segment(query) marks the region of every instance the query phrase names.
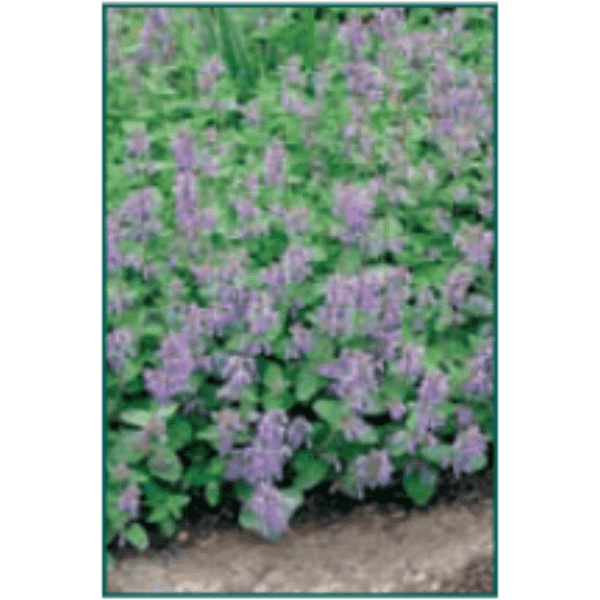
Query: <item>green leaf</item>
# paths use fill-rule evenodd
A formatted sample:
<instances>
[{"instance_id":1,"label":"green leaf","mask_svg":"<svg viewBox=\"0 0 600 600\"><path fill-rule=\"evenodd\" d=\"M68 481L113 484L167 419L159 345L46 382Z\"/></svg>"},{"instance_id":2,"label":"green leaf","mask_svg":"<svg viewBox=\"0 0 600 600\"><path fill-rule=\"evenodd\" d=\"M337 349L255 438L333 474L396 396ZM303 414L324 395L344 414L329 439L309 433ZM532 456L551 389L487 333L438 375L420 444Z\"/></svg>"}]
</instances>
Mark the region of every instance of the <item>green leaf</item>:
<instances>
[{"instance_id":1,"label":"green leaf","mask_svg":"<svg viewBox=\"0 0 600 600\"><path fill-rule=\"evenodd\" d=\"M360 443L368 445L379 444L379 436L377 431L374 427L369 427L365 434L360 438Z\"/></svg>"},{"instance_id":2,"label":"green leaf","mask_svg":"<svg viewBox=\"0 0 600 600\"><path fill-rule=\"evenodd\" d=\"M161 337L165 334L166 328L162 324L156 323L150 323L143 326L143 336Z\"/></svg>"},{"instance_id":3,"label":"green leaf","mask_svg":"<svg viewBox=\"0 0 600 600\"><path fill-rule=\"evenodd\" d=\"M322 459L315 458L308 461L297 474L294 480L293 486L301 490L307 490L314 487L326 479L330 469L330 466L328 462Z\"/></svg>"},{"instance_id":4,"label":"green leaf","mask_svg":"<svg viewBox=\"0 0 600 600\"><path fill-rule=\"evenodd\" d=\"M438 413L446 420L454 415L456 407L453 403L449 402L443 402L438 407Z\"/></svg>"},{"instance_id":5,"label":"green leaf","mask_svg":"<svg viewBox=\"0 0 600 600\"><path fill-rule=\"evenodd\" d=\"M122 460L129 464L134 464L138 463L149 453L139 445L137 438L139 431L124 431L119 433L118 438L115 444L110 450L110 454L111 460L118 462Z\"/></svg>"},{"instance_id":6,"label":"green leaf","mask_svg":"<svg viewBox=\"0 0 600 600\"><path fill-rule=\"evenodd\" d=\"M425 479L422 475L421 469L415 469L404 474L403 485L406 492L409 497L416 504L420 506L424 506L434 494L438 481L438 474L424 466Z\"/></svg>"},{"instance_id":7,"label":"green leaf","mask_svg":"<svg viewBox=\"0 0 600 600\"><path fill-rule=\"evenodd\" d=\"M427 369L433 371L438 369L440 364L446 357L445 350L439 345L434 346L429 346L427 349L425 358L424 363Z\"/></svg>"},{"instance_id":8,"label":"green leaf","mask_svg":"<svg viewBox=\"0 0 600 600\"><path fill-rule=\"evenodd\" d=\"M188 505L191 499L190 495L178 494L173 494L169 496L167 501L169 510L172 516L178 519L181 517L181 513L183 508Z\"/></svg>"},{"instance_id":9,"label":"green leaf","mask_svg":"<svg viewBox=\"0 0 600 600\"><path fill-rule=\"evenodd\" d=\"M129 472L129 480L134 483L140 484L146 483L149 479L149 475L143 472L137 470L131 469Z\"/></svg>"},{"instance_id":10,"label":"green leaf","mask_svg":"<svg viewBox=\"0 0 600 600\"><path fill-rule=\"evenodd\" d=\"M338 401L332 400L324 400L319 400L315 403L314 408L315 412L324 420L334 428L337 428L342 417L350 415L351 411L347 406Z\"/></svg>"},{"instance_id":11,"label":"green leaf","mask_svg":"<svg viewBox=\"0 0 600 600\"><path fill-rule=\"evenodd\" d=\"M174 452L168 448L164 447L158 447L155 451L148 463L151 474L158 478L175 484L180 478L182 473L182 466L180 460Z\"/></svg>"},{"instance_id":12,"label":"green leaf","mask_svg":"<svg viewBox=\"0 0 600 600\"><path fill-rule=\"evenodd\" d=\"M327 336L318 334L314 338L314 348L311 354L315 361L322 363L332 360L334 356L334 347L332 341Z\"/></svg>"},{"instance_id":13,"label":"green leaf","mask_svg":"<svg viewBox=\"0 0 600 600\"><path fill-rule=\"evenodd\" d=\"M320 389L321 385L318 377L313 374L309 367L305 365L301 368L296 387L296 396L299 401L306 402Z\"/></svg>"},{"instance_id":14,"label":"green leaf","mask_svg":"<svg viewBox=\"0 0 600 600\"><path fill-rule=\"evenodd\" d=\"M205 492L205 496L208 504L212 507L217 506L220 500L221 493L220 486L218 481L210 481L206 486Z\"/></svg>"},{"instance_id":15,"label":"green leaf","mask_svg":"<svg viewBox=\"0 0 600 600\"><path fill-rule=\"evenodd\" d=\"M315 262L322 262L327 260L328 256L328 255L324 248L320 246L314 246L312 247L313 255L312 261Z\"/></svg>"},{"instance_id":16,"label":"green leaf","mask_svg":"<svg viewBox=\"0 0 600 600\"><path fill-rule=\"evenodd\" d=\"M209 442L213 448L218 449L219 447L220 436L219 429L217 425L210 425L196 434L197 439Z\"/></svg>"},{"instance_id":17,"label":"green leaf","mask_svg":"<svg viewBox=\"0 0 600 600\"><path fill-rule=\"evenodd\" d=\"M271 410L280 409L287 410L291 407L293 403L291 395L289 393L285 393L277 395L268 391L263 397L262 402L263 406L265 410Z\"/></svg>"},{"instance_id":18,"label":"green leaf","mask_svg":"<svg viewBox=\"0 0 600 600\"><path fill-rule=\"evenodd\" d=\"M155 414L159 418L167 419L174 414L178 408L176 404L172 404L165 406L161 406L154 410L131 410L123 411L120 416L121 421L127 424L140 426L141 427L145 427L150 421Z\"/></svg>"},{"instance_id":19,"label":"green leaf","mask_svg":"<svg viewBox=\"0 0 600 600\"><path fill-rule=\"evenodd\" d=\"M142 525L138 523L134 523L127 528L125 532L125 537L133 546L142 551L147 549L149 543L149 539L145 529Z\"/></svg>"},{"instance_id":20,"label":"green leaf","mask_svg":"<svg viewBox=\"0 0 600 600\"><path fill-rule=\"evenodd\" d=\"M416 414L415 409L411 410L406 422L406 429L412 432L416 431Z\"/></svg>"},{"instance_id":21,"label":"green leaf","mask_svg":"<svg viewBox=\"0 0 600 600\"><path fill-rule=\"evenodd\" d=\"M171 518L167 518L159 523L159 526L164 536L168 538L172 537L175 533L177 528L176 521Z\"/></svg>"},{"instance_id":22,"label":"green leaf","mask_svg":"<svg viewBox=\"0 0 600 600\"><path fill-rule=\"evenodd\" d=\"M238 521L241 527L248 530L261 531L261 521L258 515L253 511L249 509L242 509L239 514Z\"/></svg>"},{"instance_id":23,"label":"green leaf","mask_svg":"<svg viewBox=\"0 0 600 600\"><path fill-rule=\"evenodd\" d=\"M290 515L302 504L304 499L302 491L294 487L291 487L280 490L285 501L287 513Z\"/></svg>"},{"instance_id":24,"label":"green leaf","mask_svg":"<svg viewBox=\"0 0 600 600\"><path fill-rule=\"evenodd\" d=\"M405 432L399 430L399 431L389 437L386 443L386 447L392 457L400 457L408 453L408 434ZM403 435L397 435L401 433Z\"/></svg>"},{"instance_id":25,"label":"green leaf","mask_svg":"<svg viewBox=\"0 0 600 600\"><path fill-rule=\"evenodd\" d=\"M249 501L252 495L253 489L250 485L244 482L236 482L234 485L234 494L237 499L241 501Z\"/></svg>"},{"instance_id":26,"label":"green leaf","mask_svg":"<svg viewBox=\"0 0 600 600\"><path fill-rule=\"evenodd\" d=\"M448 461L448 465L450 463L452 455L452 446L449 444L440 444L433 448L425 447L420 450L420 454L429 461L439 466L441 466L445 457Z\"/></svg>"},{"instance_id":27,"label":"green leaf","mask_svg":"<svg viewBox=\"0 0 600 600\"><path fill-rule=\"evenodd\" d=\"M217 479L221 479L224 475L226 470L226 461L218 456L214 456L210 461L207 468L207 472Z\"/></svg>"},{"instance_id":28,"label":"green leaf","mask_svg":"<svg viewBox=\"0 0 600 600\"><path fill-rule=\"evenodd\" d=\"M280 365L274 362L270 362L267 367L264 378L264 383L274 395L278 395L282 393L286 387L286 382L284 376L283 370Z\"/></svg>"},{"instance_id":29,"label":"green leaf","mask_svg":"<svg viewBox=\"0 0 600 600\"><path fill-rule=\"evenodd\" d=\"M360 253L358 249L353 247L345 248L342 252L338 265L339 271L348 274L352 274L356 273L361 263L361 257Z\"/></svg>"},{"instance_id":30,"label":"green leaf","mask_svg":"<svg viewBox=\"0 0 600 600\"><path fill-rule=\"evenodd\" d=\"M124 121L120 123L127 138L134 133L139 130L139 131L146 132L146 124L141 121Z\"/></svg>"},{"instance_id":31,"label":"green leaf","mask_svg":"<svg viewBox=\"0 0 600 600\"><path fill-rule=\"evenodd\" d=\"M125 383L130 383L134 381L140 375L141 371L140 367L137 361L129 359L125 359L122 368L122 378Z\"/></svg>"},{"instance_id":32,"label":"green leaf","mask_svg":"<svg viewBox=\"0 0 600 600\"><path fill-rule=\"evenodd\" d=\"M466 467L467 472L472 473L477 472L483 470L487 466L488 462L486 454L481 454L473 459Z\"/></svg>"},{"instance_id":33,"label":"green leaf","mask_svg":"<svg viewBox=\"0 0 600 600\"><path fill-rule=\"evenodd\" d=\"M214 10L216 10L220 21L221 47L224 59L229 68L232 75L239 81L242 93L246 93L256 85L252 68L244 42L237 26L236 13L231 11L231 9L226 7L219 7Z\"/></svg>"},{"instance_id":34,"label":"green leaf","mask_svg":"<svg viewBox=\"0 0 600 600\"><path fill-rule=\"evenodd\" d=\"M206 465L192 464L186 471L184 477L184 484L187 488L192 487L200 487L206 484L210 478L206 472Z\"/></svg>"},{"instance_id":35,"label":"green leaf","mask_svg":"<svg viewBox=\"0 0 600 600\"><path fill-rule=\"evenodd\" d=\"M249 407L256 407L259 402L259 398L255 386L244 389L242 396L242 402L244 406Z\"/></svg>"},{"instance_id":36,"label":"green leaf","mask_svg":"<svg viewBox=\"0 0 600 600\"><path fill-rule=\"evenodd\" d=\"M120 420L127 424L140 426L141 427L145 427L150 420L152 416L151 411L137 410L130 410L124 411L120 414Z\"/></svg>"},{"instance_id":37,"label":"green leaf","mask_svg":"<svg viewBox=\"0 0 600 600\"><path fill-rule=\"evenodd\" d=\"M164 507L166 504L170 493L162 486L152 479L144 487L144 495L149 505L157 507Z\"/></svg>"},{"instance_id":38,"label":"green leaf","mask_svg":"<svg viewBox=\"0 0 600 600\"><path fill-rule=\"evenodd\" d=\"M168 439L167 443L170 449L174 451L179 450L190 443L192 439L192 427L186 419L182 417L177 417L168 427Z\"/></svg>"}]
</instances>

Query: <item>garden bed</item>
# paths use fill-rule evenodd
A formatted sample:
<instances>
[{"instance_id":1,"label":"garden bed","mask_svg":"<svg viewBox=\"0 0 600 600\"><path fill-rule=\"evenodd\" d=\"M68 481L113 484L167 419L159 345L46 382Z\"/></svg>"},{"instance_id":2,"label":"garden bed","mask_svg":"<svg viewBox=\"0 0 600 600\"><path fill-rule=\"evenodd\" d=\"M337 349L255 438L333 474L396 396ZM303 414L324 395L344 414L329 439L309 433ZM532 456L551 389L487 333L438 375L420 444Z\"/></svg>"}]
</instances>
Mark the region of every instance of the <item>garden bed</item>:
<instances>
[{"instance_id":1,"label":"garden bed","mask_svg":"<svg viewBox=\"0 0 600 600\"><path fill-rule=\"evenodd\" d=\"M491 468L494 437L495 270L493 9L369 9L198 8L194 9L110 9L106 15L106 216L105 539L110 591L285 592L375 592L464 590L464 576L489 582L492 541Z\"/></svg>"},{"instance_id":2,"label":"garden bed","mask_svg":"<svg viewBox=\"0 0 600 600\"><path fill-rule=\"evenodd\" d=\"M400 497L400 487L391 486L363 503L350 506L331 496L327 505L325 495L314 492L291 522L291 528L279 542L269 543L256 534L242 530L224 507L219 514L206 514L195 523L187 522L178 537L180 541L167 547L156 544L143 554L125 550L118 554L116 568L108 577L107 593L193 592L240 593L294 592L303 593L334 592L493 593L493 468L482 472L454 481L451 474L445 477L433 502L426 508L413 507Z\"/></svg>"}]
</instances>

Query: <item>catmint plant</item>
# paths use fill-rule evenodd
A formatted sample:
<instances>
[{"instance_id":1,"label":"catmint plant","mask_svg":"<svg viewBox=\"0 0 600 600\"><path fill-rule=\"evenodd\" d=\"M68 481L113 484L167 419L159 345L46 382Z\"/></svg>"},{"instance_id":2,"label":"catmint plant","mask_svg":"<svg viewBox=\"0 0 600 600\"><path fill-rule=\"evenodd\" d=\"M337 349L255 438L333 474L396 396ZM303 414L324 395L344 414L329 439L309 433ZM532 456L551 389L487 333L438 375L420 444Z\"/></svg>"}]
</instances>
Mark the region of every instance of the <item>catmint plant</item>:
<instances>
[{"instance_id":1,"label":"catmint plant","mask_svg":"<svg viewBox=\"0 0 600 600\"><path fill-rule=\"evenodd\" d=\"M358 489L358 496L360 500L364 499L364 492L365 488L373 489L379 486L384 486L389 483L393 469L390 460L389 454L385 451L371 451L369 454L361 456L353 462L351 472L356 482Z\"/></svg>"},{"instance_id":2,"label":"catmint plant","mask_svg":"<svg viewBox=\"0 0 600 600\"><path fill-rule=\"evenodd\" d=\"M124 362L127 357L135 357L136 351L133 345L133 333L131 328L125 327L115 329L108 335L107 342L107 359L111 367L116 371L120 370Z\"/></svg>"},{"instance_id":3,"label":"catmint plant","mask_svg":"<svg viewBox=\"0 0 600 600\"><path fill-rule=\"evenodd\" d=\"M491 16L476 8L439 16L431 10L427 26L412 9L374 8L368 20L352 10L341 27L332 19L327 56L292 55L277 69L270 51L261 54L260 79L247 85L228 67L245 59L233 48L223 48L229 64L206 50L210 45L197 28L202 19L185 8L145 8L138 23L128 11L110 12L107 90L107 186L106 255L108 280L106 337L109 468L109 535L115 543L132 542L144 548L145 507L164 535L170 537L183 505L200 492L211 506L217 506L225 487L241 502L240 523L274 540L284 533L303 493L333 477L334 487L355 497L391 482L394 471L403 470L402 486L417 504L435 489L437 468L452 468L457 476L485 466L494 382L492 269L494 265L493 99ZM242 19L245 9L227 9L222 21ZM180 51L182 71L167 64ZM127 48L131 35L138 48Z\"/></svg>"},{"instance_id":4,"label":"catmint plant","mask_svg":"<svg viewBox=\"0 0 600 600\"><path fill-rule=\"evenodd\" d=\"M489 268L491 263L491 256L493 241L493 232L484 230L481 226L473 226L465 225L461 230L454 238L454 244L466 255L466 259L470 264L483 266L485 268Z\"/></svg>"},{"instance_id":5,"label":"catmint plant","mask_svg":"<svg viewBox=\"0 0 600 600\"><path fill-rule=\"evenodd\" d=\"M286 434L287 443L291 448L294 451L301 447L304 442L310 444L310 436L313 430L311 423L306 418L299 416L291 420L287 429Z\"/></svg>"},{"instance_id":6,"label":"catmint plant","mask_svg":"<svg viewBox=\"0 0 600 600\"><path fill-rule=\"evenodd\" d=\"M260 529L263 536L267 539L274 540L280 537L287 529L291 511L289 506L283 494L274 486L270 482L263 481L258 484L247 506L254 511L260 518Z\"/></svg>"},{"instance_id":7,"label":"catmint plant","mask_svg":"<svg viewBox=\"0 0 600 600\"><path fill-rule=\"evenodd\" d=\"M467 473L471 472L471 466L476 459L484 455L487 448L487 441L486 437L482 435L477 425L473 425L465 431L459 433L453 445L453 451L454 455L453 462L453 468L455 476L458 477L461 472Z\"/></svg>"},{"instance_id":8,"label":"catmint plant","mask_svg":"<svg viewBox=\"0 0 600 600\"><path fill-rule=\"evenodd\" d=\"M139 503L141 492L137 485L131 484L119 495L118 508L122 511L127 513L133 519L137 519L139 516Z\"/></svg>"},{"instance_id":9,"label":"catmint plant","mask_svg":"<svg viewBox=\"0 0 600 600\"><path fill-rule=\"evenodd\" d=\"M275 186L280 188L283 187L285 180L285 172L284 174L286 155L284 145L280 142L274 142L269 145L265 151L264 160L264 180L267 185Z\"/></svg>"},{"instance_id":10,"label":"catmint plant","mask_svg":"<svg viewBox=\"0 0 600 600\"><path fill-rule=\"evenodd\" d=\"M230 452L234 446L236 434L244 430L245 426L236 412L230 409L222 409L219 413L219 455L224 456Z\"/></svg>"},{"instance_id":11,"label":"catmint plant","mask_svg":"<svg viewBox=\"0 0 600 600\"><path fill-rule=\"evenodd\" d=\"M404 376L413 379L419 376L423 371L423 361L425 350L421 347L416 347L406 344L403 347L402 356L398 362L398 372Z\"/></svg>"},{"instance_id":12,"label":"catmint plant","mask_svg":"<svg viewBox=\"0 0 600 600\"><path fill-rule=\"evenodd\" d=\"M286 360L295 360L309 354L313 346L313 335L311 330L299 324L295 324L289 328L292 335L292 341L286 351Z\"/></svg>"},{"instance_id":13,"label":"catmint plant","mask_svg":"<svg viewBox=\"0 0 600 600\"><path fill-rule=\"evenodd\" d=\"M221 376L226 380L226 384L217 391L218 397L230 402L235 402L239 400L242 393L245 388L253 383L256 373L256 362L253 358L237 355L226 356L225 363L221 369Z\"/></svg>"}]
</instances>

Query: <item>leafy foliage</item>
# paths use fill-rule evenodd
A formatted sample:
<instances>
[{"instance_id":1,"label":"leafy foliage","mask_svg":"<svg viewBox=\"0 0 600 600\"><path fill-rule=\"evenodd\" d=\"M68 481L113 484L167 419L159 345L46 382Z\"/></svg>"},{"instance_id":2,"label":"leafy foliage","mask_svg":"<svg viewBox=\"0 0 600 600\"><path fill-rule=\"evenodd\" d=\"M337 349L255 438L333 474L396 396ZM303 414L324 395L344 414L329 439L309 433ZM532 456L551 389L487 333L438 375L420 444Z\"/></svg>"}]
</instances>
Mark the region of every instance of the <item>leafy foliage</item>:
<instances>
[{"instance_id":1,"label":"leafy foliage","mask_svg":"<svg viewBox=\"0 0 600 600\"><path fill-rule=\"evenodd\" d=\"M484 468L494 420L494 245L492 16L487 9L473 8L439 12L428 8L265 7L121 8L108 9L106 116L106 225L107 293L106 345L107 433L106 543L147 548L150 532L171 538L192 498L213 509L231 494L241 502L240 524L273 540L283 535L305 492L325 482L357 498L389 482L394 471L401 470L405 492L416 504L425 505L435 492L440 469L452 468L456 476Z\"/></svg>"}]
</instances>

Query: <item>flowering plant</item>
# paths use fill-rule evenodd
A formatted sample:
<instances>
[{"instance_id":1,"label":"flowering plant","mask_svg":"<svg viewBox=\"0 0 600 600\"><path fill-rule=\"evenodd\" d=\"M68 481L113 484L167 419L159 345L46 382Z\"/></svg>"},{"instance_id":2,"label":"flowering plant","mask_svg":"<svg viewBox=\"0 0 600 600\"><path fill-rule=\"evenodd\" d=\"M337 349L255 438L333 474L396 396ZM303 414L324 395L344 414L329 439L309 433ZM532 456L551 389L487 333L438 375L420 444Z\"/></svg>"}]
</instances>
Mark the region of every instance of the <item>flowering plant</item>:
<instances>
[{"instance_id":1,"label":"flowering plant","mask_svg":"<svg viewBox=\"0 0 600 600\"><path fill-rule=\"evenodd\" d=\"M107 542L146 547L151 528L169 538L193 497L209 511L228 499L238 501L240 524L273 540L284 534L305 493L323 482L361 500L400 473L406 493L417 504L425 504L435 491L439 469L452 469L456 476L483 468L492 436L494 376L493 288L494 284L492 64L490 14L479 8L446 10L389 8L347 12L338 29L330 17L340 9L302 8L284 18L282 9L219 9L217 22L207 8L123 9L110 11L111 58L107 81L107 210L106 223L107 295L106 340ZM281 69L262 54L255 57L262 73L243 73L259 38L280 58ZM286 48L286 35L316 39L313 50ZM119 36L138 31L132 52Z\"/></svg>"}]
</instances>

